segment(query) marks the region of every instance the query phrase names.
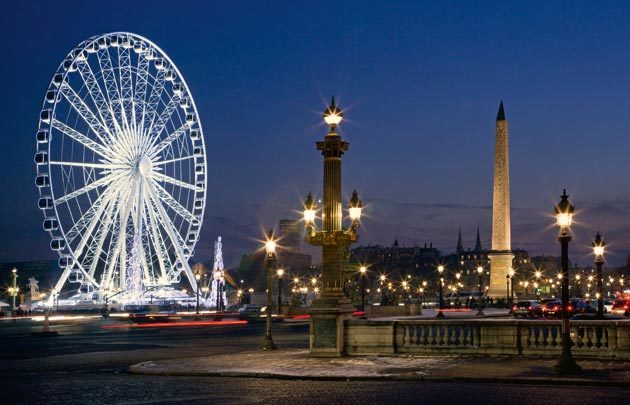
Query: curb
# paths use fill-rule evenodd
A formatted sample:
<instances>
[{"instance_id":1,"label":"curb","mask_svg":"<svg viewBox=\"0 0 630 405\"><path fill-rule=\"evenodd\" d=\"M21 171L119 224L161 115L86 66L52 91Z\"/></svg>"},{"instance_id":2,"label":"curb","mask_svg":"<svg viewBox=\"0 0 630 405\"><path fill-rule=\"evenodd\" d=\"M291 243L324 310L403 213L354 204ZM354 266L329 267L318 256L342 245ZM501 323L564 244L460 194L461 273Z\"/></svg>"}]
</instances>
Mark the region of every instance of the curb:
<instances>
[{"instance_id":1,"label":"curb","mask_svg":"<svg viewBox=\"0 0 630 405\"><path fill-rule=\"evenodd\" d=\"M518 378L490 377L434 376L392 375L352 376L301 375L263 372L231 371L200 372L178 371L170 371L166 369L150 369L145 367L143 362L129 367L130 374L169 376L177 377L186 376L195 376L218 377L257 378L287 380L330 381L411 381L444 382L483 383L534 385L590 386L629 388L629 381L605 381L574 378L552 377L528 377Z\"/></svg>"}]
</instances>

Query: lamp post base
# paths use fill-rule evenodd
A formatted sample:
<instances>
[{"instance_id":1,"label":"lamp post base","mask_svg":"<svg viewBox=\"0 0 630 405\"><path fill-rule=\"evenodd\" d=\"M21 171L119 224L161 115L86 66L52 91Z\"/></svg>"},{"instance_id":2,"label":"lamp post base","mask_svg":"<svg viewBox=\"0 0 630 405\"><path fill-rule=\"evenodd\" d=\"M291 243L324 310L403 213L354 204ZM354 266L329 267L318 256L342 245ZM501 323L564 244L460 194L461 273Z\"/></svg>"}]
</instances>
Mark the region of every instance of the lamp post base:
<instances>
[{"instance_id":1,"label":"lamp post base","mask_svg":"<svg viewBox=\"0 0 630 405\"><path fill-rule=\"evenodd\" d=\"M480 307L479 309L475 315L475 317L485 317L485 315L482 309Z\"/></svg>"},{"instance_id":2,"label":"lamp post base","mask_svg":"<svg viewBox=\"0 0 630 405\"><path fill-rule=\"evenodd\" d=\"M273 341L272 336L270 335L265 335L264 341L263 345L262 350L266 351L275 350L277 349L277 347Z\"/></svg>"},{"instance_id":3,"label":"lamp post base","mask_svg":"<svg viewBox=\"0 0 630 405\"><path fill-rule=\"evenodd\" d=\"M445 316L442 310L443 309L439 309L437 314L436 317L439 318L444 318Z\"/></svg>"},{"instance_id":4,"label":"lamp post base","mask_svg":"<svg viewBox=\"0 0 630 405\"><path fill-rule=\"evenodd\" d=\"M554 367L555 371L559 374L566 375L575 374L579 374L583 371L581 366L579 366L571 355L567 356L563 353L558 363Z\"/></svg>"},{"instance_id":5,"label":"lamp post base","mask_svg":"<svg viewBox=\"0 0 630 405\"><path fill-rule=\"evenodd\" d=\"M568 339L563 343L562 352L560 358L558 362L554 367L558 374L578 374L582 372L582 367L577 364L571 353L570 338L569 336L563 336L563 338ZM568 345L564 343L568 341Z\"/></svg>"},{"instance_id":6,"label":"lamp post base","mask_svg":"<svg viewBox=\"0 0 630 405\"><path fill-rule=\"evenodd\" d=\"M344 337L345 333L345 321L351 319L354 308L349 300L342 297L328 297L316 300L312 305L309 311L311 316L310 327L310 344L309 355L315 357L340 357L345 355Z\"/></svg>"}]
</instances>

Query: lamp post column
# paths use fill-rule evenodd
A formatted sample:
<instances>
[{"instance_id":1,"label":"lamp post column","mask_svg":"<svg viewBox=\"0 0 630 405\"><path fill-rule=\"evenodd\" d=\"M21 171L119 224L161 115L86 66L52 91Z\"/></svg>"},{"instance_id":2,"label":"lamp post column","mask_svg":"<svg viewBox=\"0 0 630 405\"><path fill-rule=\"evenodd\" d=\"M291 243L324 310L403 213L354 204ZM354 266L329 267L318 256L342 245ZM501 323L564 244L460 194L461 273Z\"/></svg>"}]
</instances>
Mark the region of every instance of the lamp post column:
<instances>
[{"instance_id":1,"label":"lamp post column","mask_svg":"<svg viewBox=\"0 0 630 405\"><path fill-rule=\"evenodd\" d=\"M560 235L557 237L561 245L561 276L562 322L562 351L559 361L555 367L559 374L575 374L581 372L581 368L575 361L571 352L572 343L570 335L570 331L569 312L568 308L569 304L569 268L568 249L569 243L572 239L569 233L569 228L571 224L574 208L569 202L565 191L559 204L555 208L558 225L560 229Z\"/></svg>"},{"instance_id":2,"label":"lamp post column","mask_svg":"<svg viewBox=\"0 0 630 405\"><path fill-rule=\"evenodd\" d=\"M444 281L442 277L442 274L444 270L444 266L439 264L438 268L439 280L439 295L438 312L436 316L436 317L441 318L445 317L444 316L443 309L443 287Z\"/></svg>"},{"instance_id":3,"label":"lamp post column","mask_svg":"<svg viewBox=\"0 0 630 405\"><path fill-rule=\"evenodd\" d=\"M351 317L353 307L350 301L345 297L343 289L342 268L344 253L349 246L358 239L356 232L359 222L362 204L355 191L350 200L349 211L352 224L347 230L342 227L343 214L342 210L341 171L342 155L349 149L349 143L341 138L337 130L338 124L342 121L343 113L335 104L333 99L331 105L325 110L323 117L330 130L322 141L316 142L316 148L323 154L323 190L322 229L316 232L314 224L315 206L310 193L304 207L308 243L322 248L321 296L312 303L310 311L311 316L310 329L310 356L341 356L345 354L344 342L345 338L344 322Z\"/></svg>"},{"instance_id":4,"label":"lamp post column","mask_svg":"<svg viewBox=\"0 0 630 405\"><path fill-rule=\"evenodd\" d=\"M275 267L276 258L275 249L275 242L273 239L273 229L271 229L267 235L266 248L266 285L267 289L266 300L266 328L263 346L263 350L273 350L277 349L276 345L274 344L271 332L272 310L272 275L273 267Z\"/></svg>"},{"instance_id":5,"label":"lamp post column","mask_svg":"<svg viewBox=\"0 0 630 405\"><path fill-rule=\"evenodd\" d=\"M595 255L596 274L597 280L597 318L603 319L604 310L603 299L603 279L602 268L604 261L603 255L604 255L605 242L601 239L601 234L598 232L593 243L593 251Z\"/></svg>"}]
</instances>

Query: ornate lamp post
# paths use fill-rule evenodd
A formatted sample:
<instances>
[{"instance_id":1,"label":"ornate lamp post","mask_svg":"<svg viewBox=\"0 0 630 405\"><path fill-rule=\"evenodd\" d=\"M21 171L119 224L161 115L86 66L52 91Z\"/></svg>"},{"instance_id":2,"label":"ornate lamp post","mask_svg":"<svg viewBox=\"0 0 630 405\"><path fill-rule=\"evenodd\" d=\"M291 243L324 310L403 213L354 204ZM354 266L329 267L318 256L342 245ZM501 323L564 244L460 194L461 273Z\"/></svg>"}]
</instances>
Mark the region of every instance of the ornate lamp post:
<instances>
[{"instance_id":1,"label":"ornate lamp post","mask_svg":"<svg viewBox=\"0 0 630 405\"><path fill-rule=\"evenodd\" d=\"M15 316L16 306L16 297L18 293L19 290L17 286L17 277L18 277L16 268L12 268L12 283L8 290L12 299L11 303L11 310L12 316Z\"/></svg>"},{"instance_id":2,"label":"ornate lamp post","mask_svg":"<svg viewBox=\"0 0 630 405\"><path fill-rule=\"evenodd\" d=\"M342 155L348 150L349 144L337 132L337 127L343 119L343 112L336 106L333 98L331 104L325 111L323 115L324 120L329 127L329 131L324 140L316 143L316 147L324 156L323 186L322 228L318 231L315 226L316 205L310 192L304 204L304 217L307 233L307 241L313 245L322 247L322 268L320 297L313 302L310 311L311 316L310 331L310 354L317 356L339 356L344 354L344 321L350 318L353 310L351 303L343 294L342 264L344 253L358 238L356 231L362 211L362 203L355 190L348 204L349 216L351 220L349 228L345 229L342 225L341 169Z\"/></svg>"},{"instance_id":3,"label":"ornate lamp post","mask_svg":"<svg viewBox=\"0 0 630 405\"><path fill-rule=\"evenodd\" d=\"M361 266L359 270L361 281L361 311L365 311L365 286L367 267L365 266Z\"/></svg>"},{"instance_id":4,"label":"ornate lamp post","mask_svg":"<svg viewBox=\"0 0 630 405\"><path fill-rule=\"evenodd\" d=\"M485 315L483 311L483 297L482 282L483 268L480 264L477 268L478 278L478 283L479 301L477 306L478 310L476 314L477 317L484 317Z\"/></svg>"},{"instance_id":5,"label":"ornate lamp post","mask_svg":"<svg viewBox=\"0 0 630 405\"><path fill-rule=\"evenodd\" d=\"M284 269L280 268L281 269L277 269L276 273L278 278L278 314L281 315L282 313L282 280L284 273Z\"/></svg>"},{"instance_id":6,"label":"ornate lamp post","mask_svg":"<svg viewBox=\"0 0 630 405\"><path fill-rule=\"evenodd\" d=\"M266 304L266 328L263 346L263 350L275 350L277 348L273 341L271 332L272 292L272 275L273 267L275 267L276 261L276 243L273 234L273 229L271 229L267 235L265 244L266 256L266 285L267 289Z\"/></svg>"},{"instance_id":7,"label":"ornate lamp post","mask_svg":"<svg viewBox=\"0 0 630 405\"><path fill-rule=\"evenodd\" d=\"M508 306L511 312L513 306L514 286L513 282L515 273L514 269L511 266L508 271Z\"/></svg>"},{"instance_id":8,"label":"ornate lamp post","mask_svg":"<svg viewBox=\"0 0 630 405\"><path fill-rule=\"evenodd\" d=\"M442 265L438 265L437 269L439 274L439 297L438 312L436 316L436 317L441 318L445 317L444 316L443 311L443 287L444 281L442 276L444 271L444 266Z\"/></svg>"},{"instance_id":9,"label":"ornate lamp post","mask_svg":"<svg viewBox=\"0 0 630 405\"><path fill-rule=\"evenodd\" d=\"M559 361L555 367L558 372L562 374L573 374L581 372L582 368L576 363L572 355L571 350L572 343L570 335L569 313L568 309L569 303L569 282L568 247L571 240L570 232L570 228L574 211L574 206L570 204L565 190L558 205L555 208L556 219L560 232L558 239L561 245L561 280L562 288L561 292L562 302L562 352Z\"/></svg>"},{"instance_id":10,"label":"ornate lamp post","mask_svg":"<svg viewBox=\"0 0 630 405\"><path fill-rule=\"evenodd\" d=\"M200 312L199 311L199 282L201 278L201 275L198 268L195 274L196 286L195 290L196 294L196 318L194 319L199 319Z\"/></svg>"},{"instance_id":11,"label":"ornate lamp post","mask_svg":"<svg viewBox=\"0 0 630 405\"><path fill-rule=\"evenodd\" d=\"M604 261L605 243L601 236L599 232L595 235L595 239L592 243L593 248L593 252L595 256L595 262L597 274L597 298L598 302L597 311L597 319L603 319L603 312L604 308L603 301L603 281L602 268Z\"/></svg>"}]
</instances>

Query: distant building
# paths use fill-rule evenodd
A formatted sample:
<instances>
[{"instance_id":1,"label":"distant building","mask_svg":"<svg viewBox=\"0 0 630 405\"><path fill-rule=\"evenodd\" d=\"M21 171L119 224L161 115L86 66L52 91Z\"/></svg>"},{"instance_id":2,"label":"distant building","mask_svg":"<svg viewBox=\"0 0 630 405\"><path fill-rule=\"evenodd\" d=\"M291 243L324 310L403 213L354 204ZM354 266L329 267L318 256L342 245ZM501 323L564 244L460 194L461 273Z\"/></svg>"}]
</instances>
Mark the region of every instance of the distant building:
<instances>
[{"instance_id":1,"label":"distant building","mask_svg":"<svg viewBox=\"0 0 630 405\"><path fill-rule=\"evenodd\" d=\"M395 275L404 275L419 276L436 268L441 256L439 250L433 247L432 243L424 244L424 247L416 246L408 247L400 246L396 239L391 247L386 247L379 245L360 246L352 249L350 257L350 263L356 263L367 264L373 271Z\"/></svg>"},{"instance_id":2,"label":"distant building","mask_svg":"<svg viewBox=\"0 0 630 405\"><path fill-rule=\"evenodd\" d=\"M280 235L279 233L280 242L279 242L282 248L285 252L294 253L301 253L301 243L300 220L282 219L279 222L279 227Z\"/></svg>"}]
</instances>

